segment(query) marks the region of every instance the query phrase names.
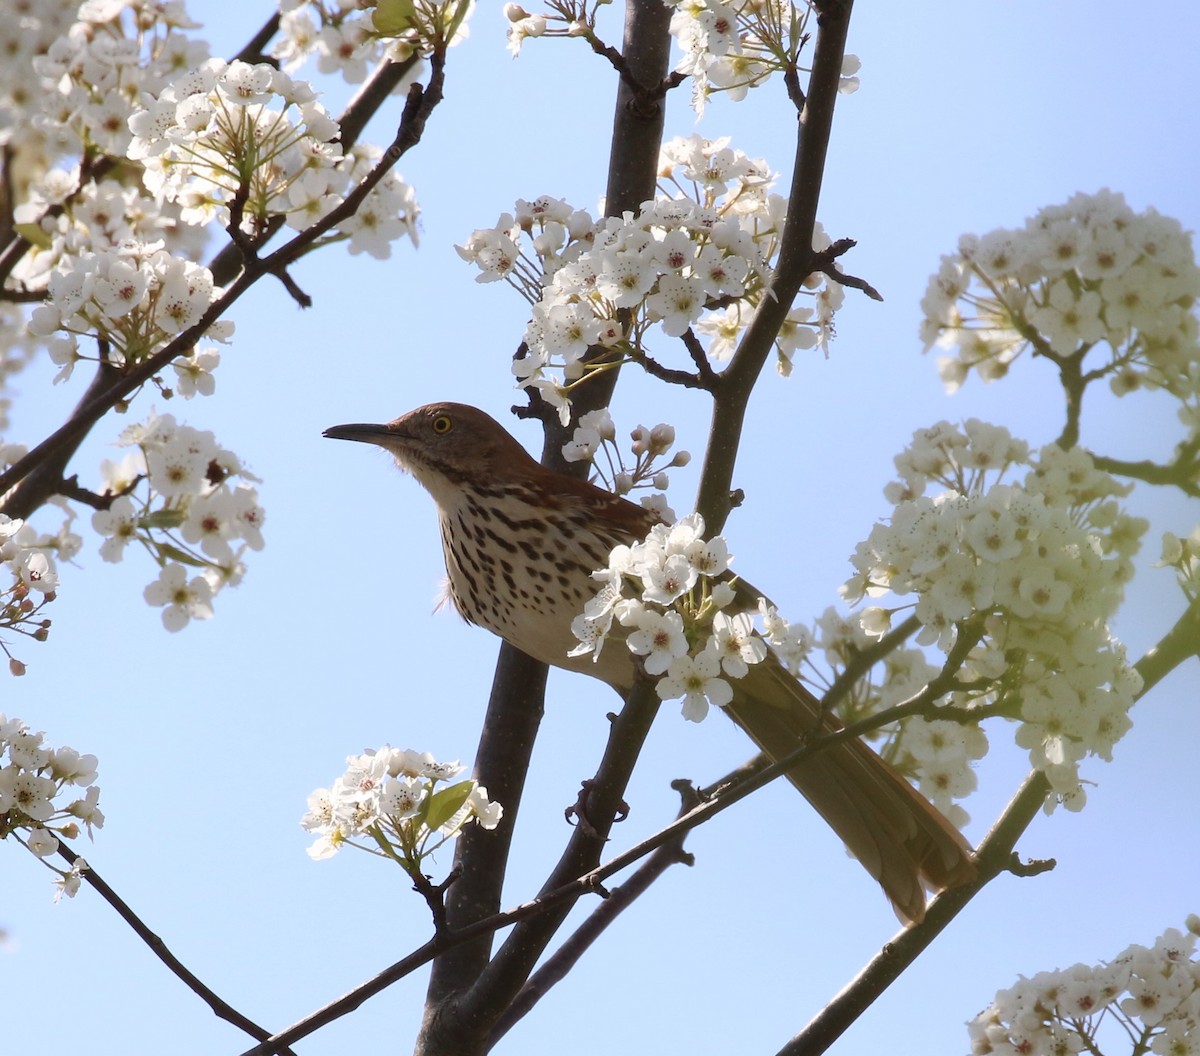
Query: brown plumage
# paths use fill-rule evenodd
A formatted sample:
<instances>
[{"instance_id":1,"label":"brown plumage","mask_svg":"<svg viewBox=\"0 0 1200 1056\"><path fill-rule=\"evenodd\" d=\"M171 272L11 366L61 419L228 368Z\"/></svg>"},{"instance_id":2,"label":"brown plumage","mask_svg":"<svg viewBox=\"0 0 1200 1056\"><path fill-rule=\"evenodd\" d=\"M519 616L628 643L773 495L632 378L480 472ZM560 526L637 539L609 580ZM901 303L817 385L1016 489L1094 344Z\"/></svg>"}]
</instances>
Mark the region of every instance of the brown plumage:
<instances>
[{"instance_id":1,"label":"brown plumage","mask_svg":"<svg viewBox=\"0 0 1200 1056\"><path fill-rule=\"evenodd\" d=\"M339 425L326 430L325 436L381 445L431 493L437 505L451 598L460 613L539 661L598 677L625 695L635 682L635 659L627 649L609 646L595 663L591 656L567 657L576 642L569 625L597 588L589 573L607 565L610 548L642 539L655 520L644 508L592 485L542 467L493 418L466 404L442 403L421 407L389 423ZM969 881L975 873L966 841L924 797L861 741L851 739L810 756L787 775L885 891L902 920L922 920L927 889L939 890ZM802 736L812 732L822 712L818 701L770 654L743 679L731 681L736 696L725 712L773 759L793 751ZM837 729L836 721L826 717L824 729Z\"/></svg>"}]
</instances>

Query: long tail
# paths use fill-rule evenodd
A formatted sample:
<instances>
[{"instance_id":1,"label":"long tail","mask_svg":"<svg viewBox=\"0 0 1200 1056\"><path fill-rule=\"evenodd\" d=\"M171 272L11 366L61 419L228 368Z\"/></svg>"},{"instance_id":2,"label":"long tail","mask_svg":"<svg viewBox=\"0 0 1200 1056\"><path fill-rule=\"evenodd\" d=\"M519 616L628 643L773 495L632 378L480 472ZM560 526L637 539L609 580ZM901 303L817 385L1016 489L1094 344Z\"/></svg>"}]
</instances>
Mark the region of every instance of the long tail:
<instances>
[{"instance_id":1,"label":"long tail","mask_svg":"<svg viewBox=\"0 0 1200 1056\"><path fill-rule=\"evenodd\" d=\"M920 922L925 915L927 889L937 891L969 882L976 874L970 847L962 836L927 799L859 739L842 742L808 756L786 775L879 883L904 922ZM734 681L735 699L725 710L772 759L779 759L795 749L803 736L812 734L820 720L820 703L770 655L764 662L754 665L744 679ZM836 721L826 718L822 729L838 729Z\"/></svg>"}]
</instances>

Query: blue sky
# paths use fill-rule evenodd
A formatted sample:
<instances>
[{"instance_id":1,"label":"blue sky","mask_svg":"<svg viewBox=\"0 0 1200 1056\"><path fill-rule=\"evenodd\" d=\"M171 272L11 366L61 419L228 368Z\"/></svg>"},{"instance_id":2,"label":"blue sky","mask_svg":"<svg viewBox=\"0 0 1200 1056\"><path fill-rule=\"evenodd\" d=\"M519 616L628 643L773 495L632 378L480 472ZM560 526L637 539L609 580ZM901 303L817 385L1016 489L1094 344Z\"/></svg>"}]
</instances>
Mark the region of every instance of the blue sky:
<instances>
[{"instance_id":1,"label":"blue sky","mask_svg":"<svg viewBox=\"0 0 1200 1056\"><path fill-rule=\"evenodd\" d=\"M344 756L383 741L470 761L497 643L449 614L431 615L442 565L432 502L381 453L320 438L334 422L387 419L434 398L472 402L505 420L531 449L539 439L506 412L517 401L507 365L527 317L524 302L498 284L482 287L452 247L522 198L547 193L593 209L603 187L614 82L580 41L531 41L515 63L505 51L499 5L479 5L469 41L451 55L445 102L401 170L423 203L422 242L381 263L333 249L293 269L316 305L302 313L279 286L264 282L232 311L238 332L217 373L217 396L168 408L237 452L263 480L267 549L250 555L244 585L218 596L216 618L169 636L141 593L156 572L133 552L117 567L101 562L94 537L64 575L50 642L22 649L30 674L4 688L0 708L99 758L107 825L85 854L195 972L253 1019L281 1028L367 978L428 937L427 914L396 868L350 853L312 864L298 823L308 792L339 774ZM807 621L835 602L854 546L883 515L892 458L915 429L943 418L984 417L1040 445L1059 433L1055 378L1040 364L1025 361L1002 383L946 395L916 336L925 281L962 232L1018 225L1040 207L1104 186L1198 227L1196 13L1185 5L1058 4L918 2L857 7L849 47L863 59L862 90L839 101L820 216L829 234L859 240L845 265L884 293L882 305L849 295L829 357L799 353L792 378L764 377L753 402L736 481L748 498L726 529L739 571L767 588L792 620ZM795 794L780 784L717 819L688 840L697 865L668 872L496 1052L775 1052L896 930L879 891ZM995 881L840 1043L841 1054L965 1052L964 1022L1021 973L1110 957L1197 912L1194 804L1200 795L1194 660L1140 704L1112 765L1092 763L1088 810L1037 819L1019 846L1025 856L1057 858L1053 873ZM92 1052L236 1053L246 1044L163 971L107 907L89 893L53 907L48 874L8 846L0 857L0 922L12 935L0 972L21 1002L5 1028L14 1052L43 1044L47 1028L89 1041ZM535 892L567 834L561 813L596 762L615 697L590 679L554 674L504 901L511 906ZM655 727L613 851L658 828L675 813L671 778L712 779L749 754L731 723L684 724L668 705ZM1140 488L1129 504L1154 522L1117 631L1137 658L1172 624L1181 603L1169 573L1154 569L1160 530L1190 531L1198 506ZM309 1055L412 1045L425 986L418 974L297 1048ZM1099 397L1085 409L1084 443L1119 457L1164 456L1177 433L1166 401ZM788 174L795 121L776 83L737 105L714 105L699 127ZM682 447L701 453L707 412L701 396L665 390L627 371L612 409L620 427L674 421ZM47 368L18 377L11 439L39 439L78 398L83 378L51 390ZM1023 758L998 731L983 763L968 836L977 841L1025 774ZM266 18L268 7L207 2L188 4L220 53L233 51ZM88 481L125 421L105 421L72 466ZM668 116L668 135L697 131L683 90ZM674 472L675 507L688 504L695 475ZM398 101L366 138L390 141ZM328 84L332 111L346 92Z\"/></svg>"}]
</instances>

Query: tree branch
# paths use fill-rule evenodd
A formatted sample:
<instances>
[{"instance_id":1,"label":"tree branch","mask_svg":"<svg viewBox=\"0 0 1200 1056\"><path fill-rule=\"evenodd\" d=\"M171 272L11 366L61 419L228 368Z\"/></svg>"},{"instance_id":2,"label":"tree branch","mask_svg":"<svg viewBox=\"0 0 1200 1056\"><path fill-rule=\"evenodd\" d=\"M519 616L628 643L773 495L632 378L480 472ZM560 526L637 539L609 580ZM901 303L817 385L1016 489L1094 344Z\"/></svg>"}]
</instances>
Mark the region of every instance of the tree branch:
<instances>
[{"instance_id":1,"label":"tree branch","mask_svg":"<svg viewBox=\"0 0 1200 1056\"><path fill-rule=\"evenodd\" d=\"M1040 772L1032 772L976 851L977 878L971 883L944 891L932 900L922 923L903 928L864 968L806 1027L779 1050L778 1056L815 1056L826 1051L935 939L980 890L1002 873L1010 870L1014 846L1040 809L1049 790L1049 783Z\"/></svg>"},{"instance_id":2,"label":"tree branch","mask_svg":"<svg viewBox=\"0 0 1200 1056\"><path fill-rule=\"evenodd\" d=\"M67 422L0 475L0 495L6 495L2 511L15 518L26 518L57 490L68 462L95 424L118 404L129 399L142 385L179 356L186 353L247 289L266 274L277 274L312 245L316 238L350 215L403 154L418 142L428 117L442 97L443 66L435 61L427 90L411 94L394 140L374 167L339 207L268 256L244 260L240 273L195 324L151 356L122 372L105 363Z\"/></svg>"},{"instance_id":3,"label":"tree branch","mask_svg":"<svg viewBox=\"0 0 1200 1056\"><path fill-rule=\"evenodd\" d=\"M772 281L723 376L720 393L714 402L710 437L696 506L711 533L720 533L731 508L732 479L745 415L751 392L773 348L775 340L805 278L815 270L812 244L853 0L823 3L816 40L808 94L799 118L796 151L787 215L781 239L779 258Z\"/></svg>"},{"instance_id":4,"label":"tree branch","mask_svg":"<svg viewBox=\"0 0 1200 1056\"><path fill-rule=\"evenodd\" d=\"M203 1001L207 1004L215 1015L260 1041L268 1039L271 1033L240 1013L220 997L181 962L166 945L92 867L89 863L80 873L81 878L106 901L164 965ZM57 852L73 867L80 856L60 840ZM272 1051L293 1055L291 1049L282 1046Z\"/></svg>"},{"instance_id":5,"label":"tree branch","mask_svg":"<svg viewBox=\"0 0 1200 1056\"><path fill-rule=\"evenodd\" d=\"M1043 773L1032 771L977 849L975 858L978 869L977 879L968 884L942 892L929 904L924 922L903 930L799 1033L780 1050L777 1056L815 1056L826 1051L844 1032L929 945L986 884L1005 871L1018 876L1034 876L1053 867L1053 861L1041 861L1022 864L1013 852L1017 842L1045 802L1051 788ZM1200 600L1193 602L1167 634L1134 665L1144 681L1134 701L1140 700L1171 670L1190 657L1200 655Z\"/></svg>"},{"instance_id":6,"label":"tree branch","mask_svg":"<svg viewBox=\"0 0 1200 1056\"><path fill-rule=\"evenodd\" d=\"M694 857L682 849L686 833L680 832L657 848L627 880L609 893L583 923L528 980L497 1022L486 1041L486 1050L490 1051L509 1030L535 1007L538 1002L559 982L563 979L622 912L630 907L660 877L672 866L678 864L693 865ZM700 802L703 795L687 781L676 781L671 784L681 795L680 817Z\"/></svg>"},{"instance_id":7,"label":"tree branch","mask_svg":"<svg viewBox=\"0 0 1200 1056\"><path fill-rule=\"evenodd\" d=\"M658 0L633 0L627 5L623 61L631 74L618 83L606 194L607 213L618 216L653 196L665 113L660 97L653 106L638 98L630 83L657 84L665 79L669 61L669 9ZM512 776L528 771L536 729L533 713L540 719L546 671L505 644L501 652L476 763L476 776L515 818L522 786ZM460 955L438 958L433 967L417 1052L463 1054L464 1033L480 1044L505 1005L529 974L531 963L499 999L496 982L481 980L490 946L489 936ZM498 904L509 846L475 850L490 835L466 831L457 843L456 862L477 856L478 868L465 868L462 877L448 892L448 915L452 926L466 927ZM585 476L586 465L565 462L561 449L569 434L552 415L545 423L542 463L554 470ZM609 404L618 375L613 369L577 389L574 401L577 416ZM465 1023L458 1018L462 1009L479 1020ZM530 705L527 684L540 703ZM501 797L496 788L505 783L509 794ZM570 846L581 838L577 828Z\"/></svg>"},{"instance_id":8,"label":"tree branch","mask_svg":"<svg viewBox=\"0 0 1200 1056\"><path fill-rule=\"evenodd\" d=\"M1164 465L1147 460L1139 461L1127 461L1089 453L1096 468L1114 475L1127 477L1156 485L1175 486L1191 497L1200 497L1200 462L1197 458L1195 450L1179 451L1171 463Z\"/></svg>"},{"instance_id":9,"label":"tree branch","mask_svg":"<svg viewBox=\"0 0 1200 1056\"><path fill-rule=\"evenodd\" d=\"M558 863L542 886L539 900L579 880L584 883L573 897L557 901L553 909L518 924L469 990L444 1003L427 1018L417 1050L423 1056L444 1053L459 1056L479 1051L493 1025L510 1005L579 896L604 877L595 870L613 822L624 806L622 797L660 703L652 685L640 681L619 714L614 718L607 746L589 790L586 809L588 825L576 825Z\"/></svg>"}]
</instances>

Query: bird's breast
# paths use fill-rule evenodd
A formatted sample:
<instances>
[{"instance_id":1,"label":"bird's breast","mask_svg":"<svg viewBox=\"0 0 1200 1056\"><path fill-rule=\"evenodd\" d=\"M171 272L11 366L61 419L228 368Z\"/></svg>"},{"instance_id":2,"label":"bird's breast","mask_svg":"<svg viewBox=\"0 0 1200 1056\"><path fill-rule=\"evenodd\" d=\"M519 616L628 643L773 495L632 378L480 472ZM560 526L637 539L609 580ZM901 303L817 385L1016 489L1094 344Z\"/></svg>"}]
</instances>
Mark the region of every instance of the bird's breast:
<instances>
[{"instance_id":1,"label":"bird's breast","mask_svg":"<svg viewBox=\"0 0 1200 1056\"><path fill-rule=\"evenodd\" d=\"M623 539L611 540L598 533L583 511L553 507L540 509L501 488L464 492L460 502L439 509L441 534L451 599L465 619L488 629L532 657L545 663L591 674L611 684L631 685L634 667L629 652L619 643L596 666L590 656L572 658L567 655L578 643L571 631L571 623L600 586L591 578L592 571L606 566L610 549Z\"/></svg>"}]
</instances>

